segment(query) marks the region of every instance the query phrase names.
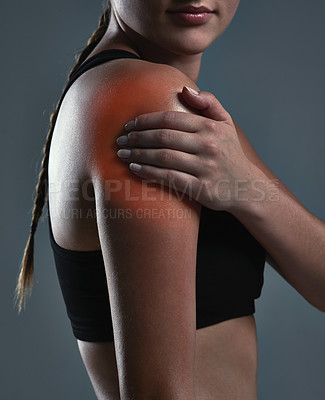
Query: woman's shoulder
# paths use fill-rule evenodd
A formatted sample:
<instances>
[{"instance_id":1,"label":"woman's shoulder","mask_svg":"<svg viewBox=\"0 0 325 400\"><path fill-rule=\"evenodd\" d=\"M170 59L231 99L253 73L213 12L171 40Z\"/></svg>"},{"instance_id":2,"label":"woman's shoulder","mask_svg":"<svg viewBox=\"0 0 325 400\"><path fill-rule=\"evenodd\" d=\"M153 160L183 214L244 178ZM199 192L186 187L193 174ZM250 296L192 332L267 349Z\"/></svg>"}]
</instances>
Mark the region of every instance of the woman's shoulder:
<instances>
[{"instance_id":1,"label":"woman's shoulder","mask_svg":"<svg viewBox=\"0 0 325 400\"><path fill-rule=\"evenodd\" d=\"M126 80L134 78L140 79L153 76L158 79L163 78L169 78L168 80L172 82L179 79L183 79L191 82L193 81L177 68L167 64L151 62L143 59L121 58L112 60L106 63L102 64L101 74L97 74L99 79L108 75L114 74L116 79L124 79Z\"/></svg>"},{"instance_id":2,"label":"woman's shoulder","mask_svg":"<svg viewBox=\"0 0 325 400\"><path fill-rule=\"evenodd\" d=\"M78 83L74 89L73 102L73 109L78 115L78 119L87 132L95 133L102 130L97 127L110 126L110 131L116 133L125 123L141 114L159 111L174 111L193 112L186 105L182 103L180 94L184 85L197 89L196 84L182 72L173 66L134 59L117 59L94 68L81 76Z\"/></svg>"},{"instance_id":3,"label":"woman's shoulder","mask_svg":"<svg viewBox=\"0 0 325 400\"><path fill-rule=\"evenodd\" d=\"M186 75L178 69L170 65L150 62L140 59L125 59L115 59L97 66L89 70L80 77L76 82L74 90L75 94L74 99L79 102L86 103L92 109L100 104L106 106L121 101L125 103L133 103L140 105L142 101L147 102L151 101L157 102L169 99L175 107L176 93L181 91L184 85L197 89L196 84Z\"/></svg>"},{"instance_id":4,"label":"woman's shoulder","mask_svg":"<svg viewBox=\"0 0 325 400\"><path fill-rule=\"evenodd\" d=\"M131 59L118 59L95 67L85 73L77 79L76 84L70 94L64 114L66 118L64 125L70 127L72 139L78 142L78 148L83 156L83 161L90 169L87 174L91 176L96 175L100 166L106 165L109 160L110 172L118 172L123 175L125 167L116 155L117 148L115 142L117 137L124 134L124 125L129 121L142 114L161 111L170 111L193 112L180 101L180 94L184 85L196 88L195 83L178 69L168 65L152 63L143 60Z\"/></svg>"}]
</instances>

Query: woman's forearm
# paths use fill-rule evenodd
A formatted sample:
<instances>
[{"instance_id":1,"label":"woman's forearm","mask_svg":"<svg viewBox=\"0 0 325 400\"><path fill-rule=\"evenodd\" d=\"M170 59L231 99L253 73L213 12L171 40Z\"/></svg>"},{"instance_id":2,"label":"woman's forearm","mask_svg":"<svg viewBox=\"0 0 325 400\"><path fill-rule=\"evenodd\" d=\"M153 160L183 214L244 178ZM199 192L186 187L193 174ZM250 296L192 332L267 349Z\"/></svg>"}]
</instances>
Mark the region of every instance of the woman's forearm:
<instances>
[{"instance_id":1,"label":"woman's forearm","mask_svg":"<svg viewBox=\"0 0 325 400\"><path fill-rule=\"evenodd\" d=\"M248 192L252 199L239 201L240 206L231 212L251 233L263 246L275 262L274 266L283 277L307 300L321 311L325 311L325 223L311 213L279 186L275 189L273 180L268 179L257 167L257 176L260 176L259 184L263 186L260 193L265 193L259 198L253 200L253 194Z\"/></svg>"}]
</instances>

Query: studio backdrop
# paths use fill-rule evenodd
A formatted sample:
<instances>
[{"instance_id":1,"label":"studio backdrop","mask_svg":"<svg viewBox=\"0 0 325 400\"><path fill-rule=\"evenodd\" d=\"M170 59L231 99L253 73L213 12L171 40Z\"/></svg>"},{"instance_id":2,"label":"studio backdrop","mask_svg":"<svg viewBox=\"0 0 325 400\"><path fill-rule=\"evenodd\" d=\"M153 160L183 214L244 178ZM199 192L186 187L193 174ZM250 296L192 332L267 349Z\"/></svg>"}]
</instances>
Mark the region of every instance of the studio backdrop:
<instances>
[{"instance_id":1,"label":"studio backdrop","mask_svg":"<svg viewBox=\"0 0 325 400\"><path fill-rule=\"evenodd\" d=\"M1 299L1 372L0 398L8 400L48 400L67 399L92 400L95 396L79 354L76 341L72 334L59 286L49 242L47 221L40 222L35 241L35 265L36 283L25 312L18 316L13 304L13 296L19 267L28 235L36 183L41 161L42 149L49 126L49 118L67 80L67 74L74 63L75 53L84 47L88 38L97 26L104 5L98 0L40 1L19 2L1 1L1 35L2 41L1 78L1 243L0 295ZM204 54L198 84L199 88L213 93L242 128L263 160L313 214L324 220L325 216L325 51L325 2L320 0L242 0L237 13L229 28ZM311 306L267 264L262 297L257 302L256 318L258 331L259 359L258 387L260 400L322 400L325 392L324 368L325 362L325 315Z\"/></svg>"}]
</instances>

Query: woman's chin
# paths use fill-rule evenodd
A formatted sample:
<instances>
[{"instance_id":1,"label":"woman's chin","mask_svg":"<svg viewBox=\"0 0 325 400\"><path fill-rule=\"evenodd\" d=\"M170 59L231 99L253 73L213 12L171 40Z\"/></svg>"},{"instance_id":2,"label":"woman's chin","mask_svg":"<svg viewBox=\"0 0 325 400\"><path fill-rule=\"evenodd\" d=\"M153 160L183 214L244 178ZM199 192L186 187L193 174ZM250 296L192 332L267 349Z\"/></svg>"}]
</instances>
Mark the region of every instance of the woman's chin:
<instances>
[{"instance_id":1,"label":"woman's chin","mask_svg":"<svg viewBox=\"0 0 325 400\"><path fill-rule=\"evenodd\" d=\"M178 42L174 41L173 43L169 48L169 50L176 54L189 56L192 55L196 55L202 53L210 46L213 41L201 40L197 37L193 37L186 41L184 41L184 39L180 42Z\"/></svg>"}]
</instances>

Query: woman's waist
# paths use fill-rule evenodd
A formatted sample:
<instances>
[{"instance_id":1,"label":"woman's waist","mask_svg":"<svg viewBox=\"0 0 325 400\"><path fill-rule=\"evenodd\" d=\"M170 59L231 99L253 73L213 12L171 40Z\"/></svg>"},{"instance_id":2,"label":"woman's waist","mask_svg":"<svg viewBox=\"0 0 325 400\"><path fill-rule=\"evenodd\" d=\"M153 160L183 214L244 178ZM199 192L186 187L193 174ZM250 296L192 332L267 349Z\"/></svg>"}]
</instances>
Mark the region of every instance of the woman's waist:
<instances>
[{"instance_id":1,"label":"woman's waist","mask_svg":"<svg viewBox=\"0 0 325 400\"><path fill-rule=\"evenodd\" d=\"M257 338L255 320L253 315L230 319L226 321L203 328L196 331L195 374L195 384L198 400L209 400L216 399L220 400L233 398L248 399L252 400L257 398Z\"/></svg>"}]
</instances>

